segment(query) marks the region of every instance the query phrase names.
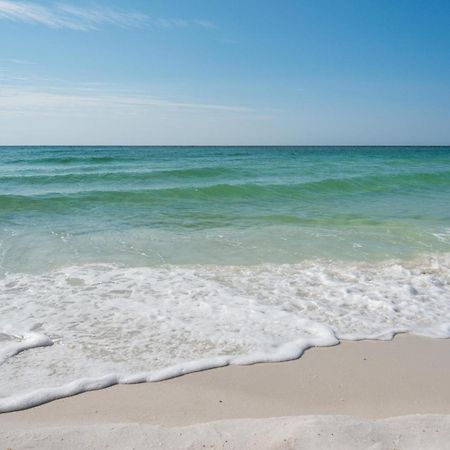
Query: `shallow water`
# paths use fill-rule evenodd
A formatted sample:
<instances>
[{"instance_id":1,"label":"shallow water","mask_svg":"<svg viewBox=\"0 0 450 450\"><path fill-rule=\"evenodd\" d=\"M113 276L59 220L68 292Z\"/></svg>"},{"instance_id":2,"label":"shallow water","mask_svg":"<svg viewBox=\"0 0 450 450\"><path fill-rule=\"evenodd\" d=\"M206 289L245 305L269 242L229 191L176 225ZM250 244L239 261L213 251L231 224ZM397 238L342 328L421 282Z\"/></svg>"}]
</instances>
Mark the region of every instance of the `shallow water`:
<instances>
[{"instance_id":1,"label":"shallow water","mask_svg":"<svg viewBox=\"0 0 450 450\"><path fill-rule=\"evenodd\" d=\"M114 147L5 147L0 149L0 374L0 411L25 407L72 393L114 383L158 379L200 368L227 364L295 358L310 345L332 345L340 339L389 338L393 333L405 331L446 338L450 331L450 148L364 147L214 147L208 148L162 147L158 148Z\"/></svg>"}]
</instances>

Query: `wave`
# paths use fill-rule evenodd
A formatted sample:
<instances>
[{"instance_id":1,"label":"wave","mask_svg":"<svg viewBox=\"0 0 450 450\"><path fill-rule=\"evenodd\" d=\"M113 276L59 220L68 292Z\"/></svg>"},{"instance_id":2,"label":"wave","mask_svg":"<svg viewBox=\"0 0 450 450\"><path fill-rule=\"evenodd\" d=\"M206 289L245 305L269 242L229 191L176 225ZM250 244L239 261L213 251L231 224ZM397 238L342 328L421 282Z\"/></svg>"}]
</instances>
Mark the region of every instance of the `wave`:
<instances>
[{"instance_id":1,"label":"wave","mask_svg":"<svg viewBox=\"0 0 450 450\"><path fill-rule=\"evenodd\" d=\"M134 189L130 183L119 184L107 190L89 190L86 176L75 176L71 181L80 185L79 191L72 193L50 193L42 195L0 195L0 211L29 209L38 210L80 207L84 204L146 204L182 200L189 200L206 202L243 201L281 201L312 200L318 197L342 197L343 195L399 192L403 195L416 195L421 192L429 192L437 188L442 196L442 189L450 188L450 172L435 173L395 174L363 177L335 178L291 184L257 184L253 183L237 184L213 184L198 186L142 188L139 183L155 175L129 175L137 185ZM120 180L123 175L95 175L97 181L105 180L109 177L109 181ZM199 177L193 170L175 172L174 177L182 176L186 178L186 172L193 177ZM206 172L205 177L220 174L223 169ZM164 178L170 175L158 173L158 177ZM70 174L59 179L66 179Z\"/></svg>"},{"instance_id":2,"label":"wave","mask_svg":"<svg viewBox=\"0 0 450 450\"><path fill-rule=\"evenodd\" d=\"M406 332L440 338L450 337L450 255L430 255L410 262L356 263L310 261L300 264L245 266L202 266L122 267L115 265L90 265L71 267L36 275L15 273L0 279L0 314L7 327L0 328L0 346L6 359L0 367L0 411L10 411L29 407L61 397L114 384L161 380L191 372L226 365L297 359L308 347L334 345L343 339L391 339L395 333ZM18 350L22 351L20 359L15 356Z\"/></svg>"},{"instance_id":3,"label":"wave","mask_svg":"<svg viewBox=\"0 0 450 450\"><path fill-rule=\"evenodd\" d=\"M54 184L68 185L78 183L91 184L108 182L113 183L130 183L134 184L142 182L179 180L190 179L205 179L221 177L241 176L245 174L245 170L235 169L230 169L222 167L209 167L205 168L171 169L162 170L144 171L129 170L129 171L120 170L112 172L78 172L58 174L52 173L48 173L28 175L14 175L0 176L0 183L7 185L15 185L20 186L37 185L50 186Z\"/></svg>"},{"instance_id":4,"label":"wave","mask_svg":"<svg viewBox=\"0 0 450 450\"><path fill-rule=\"evenodd\" d=\"M14 159L7 162L10 164L23 164L32 166L37 165L62 165L85 164L101 164L113 162L120 161L117 157L109 156L62 156L58 155L53 157L33 158Z\"/></svg>"}]
</instances>

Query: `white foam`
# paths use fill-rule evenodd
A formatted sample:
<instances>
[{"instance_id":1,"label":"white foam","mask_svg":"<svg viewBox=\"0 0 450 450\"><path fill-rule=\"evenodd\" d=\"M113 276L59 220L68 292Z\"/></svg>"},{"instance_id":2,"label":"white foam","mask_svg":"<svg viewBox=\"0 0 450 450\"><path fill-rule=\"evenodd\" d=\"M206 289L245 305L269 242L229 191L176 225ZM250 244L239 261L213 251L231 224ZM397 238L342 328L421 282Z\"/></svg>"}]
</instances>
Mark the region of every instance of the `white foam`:
<instances>
[{"instance_id":1,"label":"white foam","mask_svg":"<svg viewBox=\"0 0 450 450\"><path fill-rule=\"evenodd\" d=\"M39 347L51 346L53 343L49 337L43 334L30 331L27 331L20 335L14 334L12 335L8 333L8 327L5 326L5 328L0 330L0 334L4 340L9 340L0 347L0 365L4 363L7 359L12 357L23 351Z\"/></svg>"},{"instance_id":2,"label":"white foam","mask_svg":"<svg viewBox=\"0 0 450 450\"><path fill-rule=\"evenodd\" d=\"M3 332L0 341L0 412L29 407L61 397L114 384L161 380L186 373L229 364L248 364L266 361L281 361L299 357L307 347L335 345L339 339L390 339L397 332L408 332L441 338L450 336L450 255L442 255L402 263L394 261L374 264L325 262L320 261L291 265L229 266L178 266L130 268L107 265L89 265L67 268L39 275L9 274L0 280L0 325Z\"/></svg>"}]
</instances>

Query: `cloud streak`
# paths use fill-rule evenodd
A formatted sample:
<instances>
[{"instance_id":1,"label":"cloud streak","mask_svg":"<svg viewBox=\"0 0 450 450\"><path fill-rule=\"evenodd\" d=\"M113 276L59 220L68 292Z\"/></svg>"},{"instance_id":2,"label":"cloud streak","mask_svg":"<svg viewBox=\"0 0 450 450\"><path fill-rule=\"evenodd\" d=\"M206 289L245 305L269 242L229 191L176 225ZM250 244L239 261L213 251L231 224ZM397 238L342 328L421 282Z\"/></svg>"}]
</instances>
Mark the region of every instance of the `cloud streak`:
<instances>
[{"instance_id":1,"label":"cloud streak","mask_svg":"<svg viewBox=\"0 0 450 450\"><path fill-rule=\"evenodd\" d=\"M189 102L164 99L142 95L125 95L92 93L91 95L74 93L70 94L12 86L5 86L0 91L0 113L59 113L70 113L97 110L102 110L128 113L132 111L137 112L142 110L151 109L161 111L214 111L228 113L255 113L254 109L245 106Z\"/></svg>"},{"instance_id":2,"label":"cloud streak","mask_svg":"<svg viewBox=\"0 0 450 450\"><path fill-rule=\"evenodd\" d=\"M98 30L102 26L106 25L127 28L144 27L144 26L164 29L171 28L180 28L193 26L208 29L216 29L216 25L209 21L196 19L156 18L142 13L130 11L121 11L106 7L82 7L64 3L58 3L50 7L40 5L34 2L20 2L8 0L0 0L0 19L26 23L42 25L55 29L62 28L78 31Z\"/></svg>"}]
</instances>

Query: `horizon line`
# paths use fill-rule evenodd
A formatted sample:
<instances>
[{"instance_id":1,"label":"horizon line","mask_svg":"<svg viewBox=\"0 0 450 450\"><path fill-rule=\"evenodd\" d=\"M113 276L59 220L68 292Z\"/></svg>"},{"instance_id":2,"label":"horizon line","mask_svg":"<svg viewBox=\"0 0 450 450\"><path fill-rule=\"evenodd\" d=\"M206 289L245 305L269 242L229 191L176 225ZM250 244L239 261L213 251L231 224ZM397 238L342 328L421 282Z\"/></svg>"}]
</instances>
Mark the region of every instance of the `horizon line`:
<instances>
[{"instance_id":1,"label":"horizon line","mask_svg":"<svg viewBox=\"0 0 450 450\"><path fill-rule=\"evenodd\" d=\"M0 148L31 147L65 147L69 148L76 147L128 147L141 148L164 147L172 147L193 148L198 147L205 148L209 148L213 147L218 148L249 147L262 147L267 148L282 147L286 148L301 147L358 147L392 147L403 148L414 147L418 148L422 147L431 148L450 147L450 143L448 144L197 144L126 144L0 144Z\"/></svg>"}]
</instances>

